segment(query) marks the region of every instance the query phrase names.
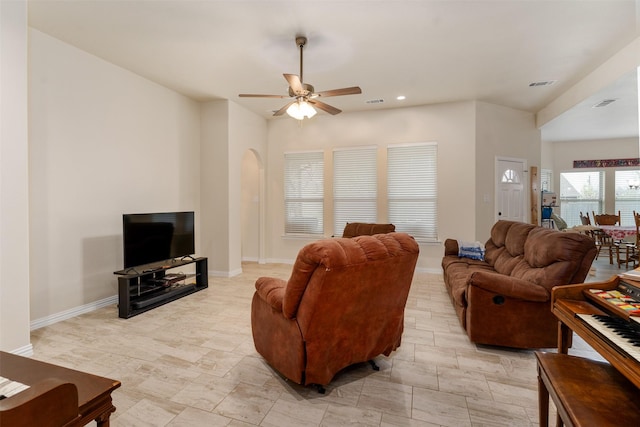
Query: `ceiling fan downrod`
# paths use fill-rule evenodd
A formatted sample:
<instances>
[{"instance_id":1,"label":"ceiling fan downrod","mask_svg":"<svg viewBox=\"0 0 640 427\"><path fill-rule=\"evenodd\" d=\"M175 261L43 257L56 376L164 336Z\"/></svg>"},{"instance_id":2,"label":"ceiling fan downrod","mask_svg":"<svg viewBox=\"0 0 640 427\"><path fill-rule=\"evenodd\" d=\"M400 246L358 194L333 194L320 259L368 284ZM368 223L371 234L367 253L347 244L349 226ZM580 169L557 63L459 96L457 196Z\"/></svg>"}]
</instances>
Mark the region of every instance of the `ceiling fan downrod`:
<instances>
[{"instance_id":1,"label":"ceiling fan downrod","mask_svg":"<svg viewBox=\"0 0 640 427\"><path fill-rule=\"evenodd\" d=\"M299 36L297 37L296 38L296 43L299 47L300 53L300 74L299 78L301 83L304 83L303 74L303 49L306 44L307 40L307 38L303 36Z\"/></svg>"}]
</instances>

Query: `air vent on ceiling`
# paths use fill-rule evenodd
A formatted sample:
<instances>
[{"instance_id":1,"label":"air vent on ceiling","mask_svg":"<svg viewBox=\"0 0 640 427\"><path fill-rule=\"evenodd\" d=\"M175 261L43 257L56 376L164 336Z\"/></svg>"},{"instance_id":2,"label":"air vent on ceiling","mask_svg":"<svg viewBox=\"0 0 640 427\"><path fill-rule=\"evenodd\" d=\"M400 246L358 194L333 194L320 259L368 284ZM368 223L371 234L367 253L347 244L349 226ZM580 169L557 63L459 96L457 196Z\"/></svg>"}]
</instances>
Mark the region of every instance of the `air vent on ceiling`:
<instances>
[{"instance_id":1,"label":"air vent on ceiling","mask_svg":"<svg viewBox=\"0 0 640 427\"><path fill-rule=\"evenodd\" d=\"M555 80L550 80L546 81L543 81L533 82L529 84L529 87L533 87L548 86L553 84L557 81Z\"/></svg>"},{"instance_id":2,"label":"air vent on ceiling","mask_svg":"<svg viewBox=\"0 0 640 427\"><path fill-rule=\"evenodd\" d=\"M364 102L367 104L377 104L384 103L384 99L371 99L373 100L368 100Z\"/></svg>"},{"instance_id":3,"label":"air vent on ceiling","mask_svg":"<svg viewBox=\"0 0 640 427\"><path fill-rule=\"evenodd\" d=\"M617 99L613 98L615 99L605 99L593 105L592 108L598 108L607 106L612 103L616 101Z\"/></svg>"}]
</instances>

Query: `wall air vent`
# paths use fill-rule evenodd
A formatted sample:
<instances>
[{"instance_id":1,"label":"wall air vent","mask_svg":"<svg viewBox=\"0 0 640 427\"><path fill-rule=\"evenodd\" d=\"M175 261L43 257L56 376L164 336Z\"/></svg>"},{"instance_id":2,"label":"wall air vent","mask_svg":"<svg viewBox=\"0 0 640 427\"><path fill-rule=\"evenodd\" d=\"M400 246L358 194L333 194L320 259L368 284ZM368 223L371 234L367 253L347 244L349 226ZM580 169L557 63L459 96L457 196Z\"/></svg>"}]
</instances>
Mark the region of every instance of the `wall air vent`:
<instances>
[{"instance_id":1,"label":"wall air vent","mask_svg":"<svg viewBox=\"0 0 640 427\"><path fill-rule=\"evenodd\" d=\"M529 84L529 87L533 87L548 86L553 84L557 81L555 80L551 80L547 81L543 81L533 82Z\"/></svg>"},{"instance_id":2,"label":"wall air vent","mask_svg":"<svg viewBox=\"0 0 640 427\"><path fill-rule=\"evenodd\" d=\"M615 99L606 99L599 102L593 105L592 108L598 108L607 106L617 100L617 98L613 98Z\"/></svg>"},{"instance_id":3,"label":"wall air vent","mask_svg":"<svg viewBox=\"0 0 640 427\"><path fill-rule=\"evenodd\" d=\"M368 100L364 102L367 104L377 104L384 103L384 99L371 99L373 100Z\"/></svg>"}]
</instances>

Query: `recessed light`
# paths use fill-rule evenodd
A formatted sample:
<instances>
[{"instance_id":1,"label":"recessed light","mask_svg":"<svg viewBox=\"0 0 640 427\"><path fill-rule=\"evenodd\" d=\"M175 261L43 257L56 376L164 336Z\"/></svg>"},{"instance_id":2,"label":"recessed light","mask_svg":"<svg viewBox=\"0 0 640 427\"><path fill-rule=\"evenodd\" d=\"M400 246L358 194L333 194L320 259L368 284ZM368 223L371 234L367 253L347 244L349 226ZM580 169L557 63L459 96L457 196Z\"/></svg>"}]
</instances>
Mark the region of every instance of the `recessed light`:
<instances>
[{"instance_id":1,"label":"recessed light","mask_svg":"<svg viewBox=\"0 0 640 427\"><path fill-rule=\"evenodd\" d=\"M400 95L395 98L398 100L405 100L406 98L406 96L402 95Z\"/></svg>"}]
</instances>

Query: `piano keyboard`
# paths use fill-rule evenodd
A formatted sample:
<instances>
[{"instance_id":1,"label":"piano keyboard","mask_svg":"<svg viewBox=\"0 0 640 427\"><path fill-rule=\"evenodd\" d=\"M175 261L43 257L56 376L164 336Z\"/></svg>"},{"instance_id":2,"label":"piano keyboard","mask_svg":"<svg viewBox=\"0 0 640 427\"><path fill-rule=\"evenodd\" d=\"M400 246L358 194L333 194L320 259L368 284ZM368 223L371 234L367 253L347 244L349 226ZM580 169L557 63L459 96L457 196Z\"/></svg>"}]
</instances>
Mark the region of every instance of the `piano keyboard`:
<instances>
[{"instance_id":1,"label":"piano keyboard","mask_svg":"<svg viewBox=\"0 0 640 427\"><path fill-rule=\"evenodd\" d=\"M593 330L599 334L613 345L613 347L618 349L624 354L640 363L640 330L633 326L636 322L631 323L621 318L603 315L599 315L581 314L577 313L576 316L584 322Z\"/></svg>"},{"instance_id":2,"label":"piano keyboard","mask_svg":"<svg viewBox=\"0 0 640 427\"><path fill-rule=\"evenodd\" d=\"M29 388L29 386L16 381L13 381L6 378L0 376L0 400L10 397L24 390Z\"/></svg>"}]
</instances>

